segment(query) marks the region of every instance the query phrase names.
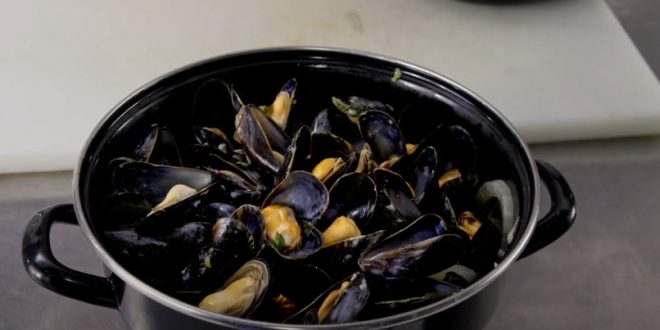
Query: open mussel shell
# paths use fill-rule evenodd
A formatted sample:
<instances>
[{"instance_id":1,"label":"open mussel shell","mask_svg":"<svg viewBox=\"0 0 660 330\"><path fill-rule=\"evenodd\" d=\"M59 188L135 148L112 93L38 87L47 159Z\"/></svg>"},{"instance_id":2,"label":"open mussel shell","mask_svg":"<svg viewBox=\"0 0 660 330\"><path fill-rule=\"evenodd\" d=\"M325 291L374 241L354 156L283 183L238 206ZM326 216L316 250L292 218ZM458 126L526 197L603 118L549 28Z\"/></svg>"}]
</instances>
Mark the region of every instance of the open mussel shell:
<instances>
[{"instance_id":1,"label":"open mussel shell","mask_svg":"<svg viewBox=\"0 0 660 330\"><path fill-rule=\"evenodd\" d=\"M233 214L236 209L234 205L227 203L215 202L209 204L204 207L204 214L207 218L216 220L222 218L229 217Z\"/></svg>"},{"instance_id":2,"label":"open mussel shell","mask_svg":"<svg viewBox=\"0 0 660 330\"><path fill-rule=\"evenodd\" d=\"M362 313L367 318L378 318L405 312L448 297L460 291L462 287L451 283L430 278L423 278L380 281L371 281L373 294L372 301Z\"/></svg>"},{"instance_id":3,"label":"open mussel shell","mask_svg":"<svg viewBox=\"0 0 660 330\"><path fill-rule=\"evenodd\" d=\"M107 228L116 228L136 223L150 212L154 204L149 203L142 195L136 193L126 192L119 193L115 193L102 200L100 208L103 211L98 214L103 220L98 223Z\"/></svg>"},{"instance_id":4,"label":"open mussel shell","mask_svg":"<svg viewBox=\"0 0 660 330\"><path fill-rule=\"evenodd\" d=\"M112 231L106 231L103 235L103 241L112 253L113 257L120 261L122 265L139 275L149 277L159 274L163 275L165 269L169 269L172 263L169 263L173 249L171 244L165 240L146 236L140 234L132 228Z\"/></svg>"},{"instance_id":5,"label":"open mussel shell","mask_svg":"<svg viewBox=\"0 0 660 330\"><path fill-rule=\"evenodd\" d=\"M519 210L517 195L514 185L509 182L502 180L491 180L483 183L479 188L476 195L476 200L482 208L482 213L485 214L486 219L493 223L498 230L502 233L502 241L501 248L504 249L513 241L513 237L519 218L518 214Z\"/></svg>"},{"instance_id":6,"label":"open mussel shell","mask_svg":"<svg viewBox=\"0 0 660 330\"><path fill-rule=\"evenodd\" d=\"M267 259L273 258L277 259L279 258L289 260L304 260L315 254L322 246L322 233L310 223L311 222L303 221L300 224L300 238L301 242L299 247L289 251L277 247L276 243L266 238L267 248L263 250L263 253Z\"/></svg>"},{"instance_id":7,"label":"open mussel shell","mask_svg":"<svg viewBox=\"0 0 660 330\"><path fill-rule=\"evenodd\" d=\"M276 182L279 183L294 169L307 169L311 152L311 132L307 126L301 126L296 133L284 156L284 158L276 176Z\"/></svg>"},{"instance_id":8,"label":"open mussel shell","mask_svg":"<svg viewBox=\"0 0 660 330\"><path fill-rule=\"evenodd\" d=\"M363 113L359 116L359 127L363 140L370 145L373 152L374 159L378 164L402 157L406 154L406 147L404 138L394 118L389 114L385 112L376 110L370 110Z\"/></svg>"},{"instance_id":9,"label":"open mussel shell","mask_svg":"<svg viewBox=\"0 0 660 330\"><path fill-rule=\"evenodd\" d=\"M411 186L414 192L414 201L417 203L422 199L428 187L433 181L435 177L438 160L438 157L434 147L428 146L423 148L420 152L414 155L405 155L390 167L391 170L401 175Z\"/></svg>"},{"instance_id":10,"label":"open mussel shell","mask_svg":"<svg viewBox=\"0 0 660 330\"><path fill-rule=\"evenodd\" d=\"M368 176L364 174L353 172L344 175L337 179L329 192L329 203L327 208L321 217L315 224L319 230L325 230L338 216L345 216L353 220L359 227L370 219L374 212L377 200L378 193L374 181Z\"/></svg>"},{"instance_id":11,"label":"open mussel shell","mask_svg":"<svg viewBox=\"0 0 660 330\"><path fill-rule=\"evenodd\" d=\"M194 253L210 239L211 225L207 223L195 222L190 222L165 234L151 237L143 235L132 228L104 232L103 237L104 243L111 247L114 256L130 269L145 276L158 276L163 279L171 279L185 264Z\"/></svg>"},{"instance_id":12,"label":"open mussel shell","mask_svg":"<svg viewBox=\"0 0 660 330\"><path fill-rule=\"evenodd\" d=\"M254 205L244 204L237 208L233 213L231 217L241 222L246 226L253 238L256 252L258 255L265 243L266 238L265 223L260 208Z\"/></svg>"},{"instance_id":13,"label":"open mussel shell","mask_svg":"<svg viewBox=\"0 0 660 330\"><path fill-rule=\"evenodd\" d=\"M187 151L186 158L184 165L188 167L192 167L208 171L212 173L218 173L222 171L228 171L237 174L256 187L261 187L260 178L257 173L248 170L238 166L233 162L221 157L218 153L207 147L199 145L192 145Z\"/></svg>"},{"instance_id":14,"label":"open mussel shell","mask_svg":"<svg viewBox=\"0 0 660 330\"><path fill-rule=\"evenodd\" d=\"M309 305L285 321L286 323L323 324L336 324L349 322L358 320L361 314L369 302L371 291L365 275L358 272L332 286Z\"/></svg>"},{"instance_id":15,"label":"open mussel shell","mask_svg":"<svg viewBox=\"0 0 660 330\"><path fill-rule=\"evenodd\" d=\"M292 209L295 213L297 221L314 221L325 211L329 202L329 194L327 188L318 179L308 172L300 171L293 171L280 182L270 193L265 199L261 208L271 205L283 205Z\"/></svg>"},{"instance_id":16,"label":"open mussel shell","mask_svg":"<svg viewBox=\"0 0 660 330\"><path fill-rule=\"evenodd\" d=\"M477 147L470 133L463 127L459 125L440 125L431 132L425 139L420 142L418 147L411 155L417 157L422 150L427 147L432 146L437 153L437 166L436 171L439 176L452 169L458 169L463 173L474 173L477 160Z\"/></svg>"},{"instance_id":17,"label":"open mussel shell","mask_svg":"<svg viewBox=\"0 0 660 330\"><path fill-rule=\"evenodd\" d=\"M225 170L214 173L214 182L209 188L210 198L217 202L231 203L237 205L257 203L262 197L263 187L254 183L254 181L245 178L245 177L231 171L226 171Z\"/></svg>"},{"instance_id":18,"label":"open mussel shell","mask_svg":"<svg viewBox=\"0 0 660 330\"><path fill-rule=\"evenodd\" d=\"M296 89L298 84L295 78L286 82L276 96L272 104L264 110L269 117L283 132L286 128L289 116L292 107Z\"/></svg>"},{"instance_id":19,"label":"open mussel shell","mask_svg":"<svg viewBox=\"0 0 660 330\"><path fill-rule=\"evenodd\" d=\"M362 146L363 142L358 126L343 113L336 109L328 109L320 112L315 118L311 126L311 130L313 134L331 134L341 137L353 145L356 150L360 150Z\"/></svg>"},{"instance_id":20,"label":"open mussel shell","mask_svg":"<svg viewBox=\"0 0 660 330\"><path fill-rule=\"evenodd\" d=\"M326 187L331 187L338 177L345 173L353 171L357 164L357 154L352 146L349 142L338 136L331 133L315 133L310 135L310 143L309 150L304 162L299 162L292 167L293 170L302 170L310 172L326 185Z\"/></svg>"},{"instance_id":21,"label":"open mussel shell","mask_svg":"<svg viewBox=\"0 0 660 330\"><path fill-rule=\"evenodd\" d=\"M357 120L358 117L365 112L371 110L375 110L382 111L388 113L393 112L393 108L389 105L382 102L361 97L355 96L350 96L347 101L345 101L337 97L332 97L332 102L335 108L346 114L350 118L353 120Z\"/></svg>"},{"instance_id":22,"label":"open mussel shell","mask_svg":"<svg viewBox=\"0 0 660 330\"><path fill-rule=\"evenodd\" d=\"M477 278L477 273L472 269L460 264L455 264L444 270L435 274L430 275L429 278L440 281L448 283L464 288L473 283Z\"/></svg>"},{"instance_id":23,"label":"open mussel shell","mask_svg":"<svg viewBox=\"0 0 660 330\"><path fill-rule=\"evenodd\" d=\"M189 289L208 289L216 283L224 281L248 260L256 255L256 249L252 235L246 225L236 219L230 218L223 218L217 220L212 229L210 242L199 250L192 262L181 271L181 279L184 286Z\"/></svg>"},{"instance_id":24,"label":"open mussel shell","mask_svg":"<svg viewBox=\"0 0 660 330\"><path fill-rule=\"evenodd\" d=\"M266 297L260 306L253 315L255 319L273 322L282 322L286 319L310 304L315 299L330 287L334 282L328 274L320 268L310 264L282 259L267 259L271 270L271 283ZM300 284L305 282L305 286Z\"/></svg>"},{"instance_id":25,"label":"open mussel shell","mask_svg":"<svg viewBox=\"0 0 660 330\"><path fill-rule=\"evenodd\" d=\"M263 171L273 174L277 172L280 166L281 162L274 153L274 150L264 130L261 126L259 122L255 117L255 113L260 112L260 110L245 105L239 112L235 119L237 137L245 152L247 157L257 166Z\"/></svg>"},{"instance_id":26,"label":"open mussel shell","mask_svg":"<svg viewBox=\"0 0 660 330\"><path fill-rule=\"evenodd\" d=\"M463 256L466 248L466 243L464 238L448 229L447 224L440 216L433 214L425 214L406 227L386 238L373 246L360 257L358 263L362 271L387 279L397 279L415 276L421 276L433 274L454 264Z\"/></svg>"},{"instance_id":27,"label":"open mussel shell","mask_svg":"<svg viewBox=\"0 0 660 330\"><path fill-rule=\"evenodd\" d=\"M218 288L217 291L208 295L199 303L199 307L208 311L229 316L242 317L250 316L253 312L262 302L269 288L271 276L268 265L264 261L257 259L253 259L245 263Z\"/></svg>"},{"instance_id":28,"label":"open mussel shell","mask_svg":"<svg viewBox=\"0 0 660 330\"><path fill-rule=\"evenodd\" d=\"M310 263L314 264L323 269L334 279L343 278L358 269L358 259L362 253L381 240L386 235L384 230L377 231L368 233L358 236L346 239L332 245L321 248L308 259Z\"/></svg>"},{"instance_id":29,"label":"open mussel shell","mask_svg":"<svg viewBox=\"0 0 660 330\"><path fill-rule=\"evenodd\" d=\"M461 264L481 274L485 273L492 269L498 257L498 252L500 248L502 240L502 235L492 222L487 220L477 219L474 215L469 212L465 212L459 218L459 227L469 233L470 238L465 255L460 260ZM478 229L474 224L464 225L468 218L473 219L470 221L478 223ZM467 230L465 230L466 227L471 227ZM475 230L470 233L470 229Z\"/></svg>"},{"instance_id":30,"label":"open mussel shell","mask_svg":"<svg viewBox=\"0 0 660 330\"><path fill-rule=\"evenodd\" d=\"M113 185L116 190L120 192L129 192L143 196L147 201L158 204L162 201L173 186L180 184L199 190L211 184L213 180L213 175L207 171L189 168L160 165L156 165L143 162L134 161L120 164L115 169L113 175Z\"/></svg>"},{"instance_id":31,"label":"open mussel shell","mask_svg":"<svg viewBox=\"0 0 660 330\"><path fill-rule=\"evenodd\" d=\"M378 190L383 198L380 200L388 202L387 207L391 210L399 214L406 219L417 219L421 214L421 212L413 201L415 196L412 187L399 174L389 170L380 168L375 170L373 176Z\"/></svg>"},{"instance_id":32,"label":"open mussel shell","mask_svg":"<svg viewBox=\"0 0 660 330\"><path fill-rule=\"evenodd\" d=\"M228 136L218 128L210 127L194 127L193 130L194 144L208 148L216 154L226 159L230 159L233 152L233 146Z\"/></svg>"},{"instance_id":33,"label":"open mussel shell","mask_svg":"<svg viewBox=\"0 0 660 330\"><path fill-rule=\"evenodd\" d=\"M134 150L132 158L138 161L164 165L181 166L182 162L181 157L177 143L171 131L165 127L160 125L154 124L148 134Z\"/></svg>"}]
</instances>

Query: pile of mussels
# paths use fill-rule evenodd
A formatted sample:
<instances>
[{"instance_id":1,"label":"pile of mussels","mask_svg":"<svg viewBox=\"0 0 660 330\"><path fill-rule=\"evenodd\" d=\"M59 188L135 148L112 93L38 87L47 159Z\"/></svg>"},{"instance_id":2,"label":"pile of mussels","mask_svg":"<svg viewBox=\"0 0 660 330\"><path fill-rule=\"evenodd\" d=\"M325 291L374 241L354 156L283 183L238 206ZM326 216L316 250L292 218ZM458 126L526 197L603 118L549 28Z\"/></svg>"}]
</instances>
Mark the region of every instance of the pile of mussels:
<instances>
[{"instance_id":1,"label":"pile of mussels","mask_svg":"<svg viewBox=\"0 0 660 330\"><path fill-rule=\"evenodd\" d=\"M321 111L310 125L288 123L298 82L293 78L284 85L270 106L256 106L243 103L235 89L224 83L214 92L231 100L229 109L214 110L231 114L232 123L223 127L192 127L184 143L165 126L154 124L129 155L110 161L112 193L102 202L102 211L113 216L121 225L108 225L102 236L105 246L122 265L149 284L177 298L215 313L264 321L315 324L341 323L375 318L410 310L442 299L461 290L492 269L510 244L518 217L517 194L511 182L500 180L481 182L476 172L477 148L468 131L461 126L444 124L433 129L417 144L406 143L390 105L358 97L328 99L329 110Z\"/></svg>"}]
</instances>

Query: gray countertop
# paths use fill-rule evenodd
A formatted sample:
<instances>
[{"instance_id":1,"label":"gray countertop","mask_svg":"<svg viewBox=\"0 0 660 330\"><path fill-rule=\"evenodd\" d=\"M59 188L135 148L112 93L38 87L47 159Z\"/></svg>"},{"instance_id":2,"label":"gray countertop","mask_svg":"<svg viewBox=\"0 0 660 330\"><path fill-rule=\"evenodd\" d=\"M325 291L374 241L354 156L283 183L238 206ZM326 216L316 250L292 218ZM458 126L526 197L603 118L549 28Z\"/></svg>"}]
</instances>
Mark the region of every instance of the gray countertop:
<instances>
[{"instance_id":1,"label":"gray countertop","mask_svg":"<svg viewBox=\"0 0 660 330\"><path fill-rule=\"evenodd\" d=\"M535 157L549 161L558 167L572 186L578 202L578 218L573 228L560 240L514 265L507 273L499 305L487 329L655 329L660 322L660 283L657 279L660 269L660 258L656 255L660 247L660 220L660 137L538 145L531 146ZM45 290L34 283L24 271L20 257L20 243L25 224L32 214L49 205L70 201L70 172L44 174L0 176L0 249L1 257L0 284L4 288L0 294L0 304L4 312L0 318L0 329L123 329L124 325L117 311L81 303ZM101 273L101 264L78 228L71 226L54 226L51 237L55 254L63 263L87 272Z\"/></svg>"}]
</instances>

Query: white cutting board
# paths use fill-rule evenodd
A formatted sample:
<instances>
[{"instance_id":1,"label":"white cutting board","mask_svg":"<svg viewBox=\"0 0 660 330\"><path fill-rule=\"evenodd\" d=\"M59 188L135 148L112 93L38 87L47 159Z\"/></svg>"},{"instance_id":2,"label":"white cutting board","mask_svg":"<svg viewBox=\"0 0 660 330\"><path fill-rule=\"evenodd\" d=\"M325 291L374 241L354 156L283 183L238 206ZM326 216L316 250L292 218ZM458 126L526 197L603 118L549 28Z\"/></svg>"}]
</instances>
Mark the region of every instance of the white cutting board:
<instances>
[{"instance_id":1,"label":"white cutting board","mask_svg":"<svg viewBox=\"0 0 660 330\"><path fill-rule=\"evenodd\" d=\"M529 142L660 133L660 85L604 2L599 0L530 1L522 4L492 6L461 1L428 0L386 1L200 1L104 1L48 0L14 1L0 0L0 172L71 169L84 142L94 126L111 107L137 87L162 74L190 62L220 54L254 48L293 45L333 46L360 49L392 56L422 65L462 83L488 100L509 118Z\"/></svg>"}]
</instances>

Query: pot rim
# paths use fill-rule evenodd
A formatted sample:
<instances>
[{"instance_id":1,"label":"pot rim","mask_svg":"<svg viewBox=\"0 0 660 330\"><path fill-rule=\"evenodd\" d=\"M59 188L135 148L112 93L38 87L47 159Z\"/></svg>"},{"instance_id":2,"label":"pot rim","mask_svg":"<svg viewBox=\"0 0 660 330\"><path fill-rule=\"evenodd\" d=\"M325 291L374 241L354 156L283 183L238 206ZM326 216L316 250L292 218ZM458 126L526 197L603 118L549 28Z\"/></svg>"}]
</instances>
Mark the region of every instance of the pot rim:
<instances>
[{"instance_id":1,"label":"pot rim","mask_svg":"<svg viewBox=\"0 0 660 330\"><path fill-rule=\"evenodd\" d=\"M197 61L164 74L138 88L113 107L96 125L83 147L73 174L73 198L75 211L80 227L102 261L111 272L117 276L125 283L151 299L173 310L219 326L236 327L246 327L262 329L289 329L293 328L308 329L373 329L401 325L425 318L450 308L466 300L484 289L502 275L521 254L529 241L536 226L540 205L540 191L539 176L535 162L527 145L512 124L495 108L478 95L452 79L417 65L387 56L359 50L330 47L304 46L300 47L284 47L262 48L229 53ZM282 324L245 319L212 313L178 300L150 286L130 273L111 257L94 234L86 219L81 200L80 175L86 156L90 151L94 138L101 132L107 121L127 104L132 102L136 96L167 78L204 64L224 59L260 53L272 53L298 51L314 53L345 54L367 57L396 64L399 68L416 72L444 83L478 103L491 114L501 121L502 125L513 135L530 172L532 200L531 211L528 223L519 241L495 268L475 282L452 296L414 310L377 319L333 325L320 325Z\"/></svg>"}]
</instances>

